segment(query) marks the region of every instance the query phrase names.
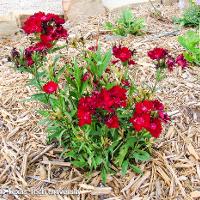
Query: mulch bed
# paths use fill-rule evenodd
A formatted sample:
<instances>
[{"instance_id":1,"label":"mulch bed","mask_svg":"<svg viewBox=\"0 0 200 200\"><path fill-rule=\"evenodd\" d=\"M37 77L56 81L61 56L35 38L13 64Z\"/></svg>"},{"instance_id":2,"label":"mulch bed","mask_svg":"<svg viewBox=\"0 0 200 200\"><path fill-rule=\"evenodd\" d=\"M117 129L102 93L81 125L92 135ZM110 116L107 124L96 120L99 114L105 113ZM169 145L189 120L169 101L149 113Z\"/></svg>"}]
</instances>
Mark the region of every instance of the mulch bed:
<instances>
[{"instance_id":1,"label":"mulch bed","mask_svg":"<svg viewBox=\"0 0 200 200\"><path fill-rule=\"evenodd\" d=\"M18 33L14 36L0 40L0 133L0 187L12 187L16 189L26 189L32 187L39 190L40 188L61 189L80 189L81 196L73 195L65 196L59 195L39 196L28 194L20 196L16 194L10 195L2 195L2 199L11 200L17 199L54 200L84 199L89 200L95 199L114 200L122 200L126 199L139 200L155 199L164 200L188 200L200 197L200 79L200 68L197 66L192 66L184 71L177 69L173 72L167 74L167 78L160 83L157 93L157 97L163 101L167 106L169 112L173 119L171 125L167 127L155 145L151 161L141 164L144 175L136 175L133 171L129 171L126 176L122 177L120 172L113 176L109 176L105 186L101 183L100 172L96 172L91 175L71 167L69 163L65 163L58 154L63 150L53 145L46 145L46 137L45 128L37 123L42 119L35 112L41 106L36 102L22 101L34 93L34 88L27 87L27 81L28 75L16 72L12 67L12 63L8 62L7 58L13 46L17 48L27 45L28 39L23 33ZM135 80L136 84L146 84L151 86L154 82L155 70L153 65L147 56L147 51L157 46L166 48L173 54L177 55L183 51L177 41L177 34L185 33L186 29L178 30L178 27L172 23L172 18L175 13L180 13L176 6L160 7L161 15L152 14L153 9L149 6L135 7L133 9L137 16L141 16L145 18L148 25L148 31L146 35L136 37L132 36L124 38L111 36L103 27L102 24L108 18L113 19L117 17L117 12L98 17L91 18L79 24L73 25L68 22L66 25L70 30L71 38L75 36L80 37L85 37L88 46L96 43L97 33L99 29L99 38L103 48L107 48L114 44L119 42L137 51L136 57L137 65L133 67L131 72ZM72 49L66 52L66 57L72 57L76 52Z\"/></svg>"}]
</instances>

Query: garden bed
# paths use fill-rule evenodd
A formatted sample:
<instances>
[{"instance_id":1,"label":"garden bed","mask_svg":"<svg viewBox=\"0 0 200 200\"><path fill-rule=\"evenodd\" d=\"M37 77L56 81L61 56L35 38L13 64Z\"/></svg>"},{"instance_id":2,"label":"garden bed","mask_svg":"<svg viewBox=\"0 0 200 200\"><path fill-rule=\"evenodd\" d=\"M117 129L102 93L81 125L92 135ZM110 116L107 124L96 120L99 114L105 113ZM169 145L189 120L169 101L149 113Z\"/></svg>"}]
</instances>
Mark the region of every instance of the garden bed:
<instances>
[{"instance_id":1,"label":"garden bed","mask_svg":"<svg viewBox=\"0 0 200 200\"><path fill-rule=\"evenodd\" d=\"M199 140L200 132L200 111L199 96L200 84L199 77L200 69L197 67L188 68L184 72L176 68L172 73L168 72L167 77L160 84L160 88L157 92L157 97L164 102L173 119L171 124L161 136L155 145L153 154L151 160L141 165L144 175L137 175L130 170L126 176L122 177L120 172L114 176L109 176L105 187L101 181L100 174L98 171L93 173L92 177L83 172L71 167L69 163L63 163L64 160L59 157L61 150L53 145L47 145L44 127L36 124L42 119L36 114L35 110L40 107L39 104L31 102L25 102L21 101L35 92L26 85L28 75L19 73L11 68L12 63L7 61L9 54L13 47L27 46L28 38L21 33L17 33L14 37L2 39L0 43L1 52L0 59L0 118L1 136L0 143L1 147L0 156L0 182L1 186L10 186L20 189L33 187L37 188L66 189L80 189L82 194L80 198L75 195L70 195L69 199L131 199L137 200L148 199L191 199L195 196L200 197L199 191L200 167L199 163L200 149L200 144ZM165 48L175 55L177 55L183 51L177 41L177 34L183 34L185 30L177 31L171 20L174 14L178 12L175 7L169 7L161 8L163 19L152 14L149 7L144 7L133 8L137 15L145 17L148 25L148 34L141 36L131 36L124 38L111 36L100 26L99 39L105 49L114 44L119 42L128 47L137 51L137 66L132 66L132 72L136 78L136 83L147 84L152 85L153 78L155 74L154 66L147 56L147 51L157 46ZM70 33L70 37L79 36L84 36L87 40L88 46L95 45L96 41L98 27L107 20L105 16L101 16L100 20L97 18L92 18L80 25L71 27L69 23L65 25L69 27ZM7 199L68 199L61 195L40 197L28 194L24 196L14 195L3 195L2 198ZM69 52L64 52L67 59L76 54L72 48ZM116 13L113 13L109 18L116 17Z\"/></svg>"}]
</instances>

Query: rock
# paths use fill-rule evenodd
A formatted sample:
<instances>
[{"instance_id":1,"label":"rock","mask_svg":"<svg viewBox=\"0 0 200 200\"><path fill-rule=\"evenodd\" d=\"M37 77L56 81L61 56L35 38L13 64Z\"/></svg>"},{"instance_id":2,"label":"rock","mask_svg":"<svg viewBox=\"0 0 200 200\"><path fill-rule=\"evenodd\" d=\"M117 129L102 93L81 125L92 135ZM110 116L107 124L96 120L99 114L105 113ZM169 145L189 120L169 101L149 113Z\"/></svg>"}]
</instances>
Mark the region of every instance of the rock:
<instances>
[{"instance_id":1,"label":"rock","mask_svg":"<svg viewBox=\"0 0 200 200\"><path fill-rule=\"evenodd\" d=\"M74 0L71 2L70 9L66 5L66 9L69 9L68 12L66 11L63 12L65 13L67 12L67 15L68 19L74 23L80 23L88 19L88 17L93 16L97 16L104 13L105 11L105 9L101 1L102 0Z\"/></svg>"},{"instance_id":2,"label":"rock","mask_svg":"<svg viewBox=\"0 0 200 200\"><path fill-rule=\"evenodd\" d=\"M102 0L103 4L107 9L111 10L122 7L127 6L134 4L149 2L149 0Z\"/></svg>"},{"instance_id":3,"label":"rock","mask_svg":"<svg viewBox=\"0 0 200 200\"><path fill-rule=\"evenodd\" d=\"M16 23L16 21L0 21L0 37L9 36L7 35L12 35L18 31L19 29Z\"/></svg>"}]
</instances>

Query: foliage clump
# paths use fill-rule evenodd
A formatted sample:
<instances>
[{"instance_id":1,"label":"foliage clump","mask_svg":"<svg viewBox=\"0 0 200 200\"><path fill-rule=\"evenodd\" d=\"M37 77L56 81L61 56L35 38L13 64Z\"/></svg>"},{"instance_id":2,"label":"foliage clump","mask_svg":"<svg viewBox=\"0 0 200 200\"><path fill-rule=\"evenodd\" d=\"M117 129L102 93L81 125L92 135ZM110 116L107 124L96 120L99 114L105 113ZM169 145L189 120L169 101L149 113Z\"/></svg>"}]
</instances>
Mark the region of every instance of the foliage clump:
<instances>
[{"instance_id":1,"label":"foliage clump","mask_svg":"<svg viewBox=\"0 0 200 200\"><path fill-rule=\"evenodd\" d=\"M190 30L183 35L184 36L179 36L178 39L179 43L184 47L186 51L184 52L184 56L186 60L190 62L195 64L200 65L200 35L199 31L196 31Z\"/></svg>"},{"instance_id":2,"label":"foliage clump","mask_svg":"<svg viewBox=\"0 0 200 200\"><path fill-rule=\"evenodd\" d=\"M177 23L183 26L188 27L198 27L200 22L200 5L197 5L193 3L192 2L188 8L184 10L183 16L180 18L176 18L174 19L175 23Z\"/></svg>"},{"instance_id":3,"label":"foliage clump","mask_svg":"<svg viewBox=\"0 0 200 200\"><path fill-rule=\"evenodd\" d=\"M139 35L143 34L144 28L145 28L144 19L135 17L130 9L127 9L123 11L120 18L118 19L117 20L114 24L110 22L107 22L105 25L105 27L113 33L113 34L123 36L127 36L128 34L135 35Z\"/></svg>"}]
</instances>

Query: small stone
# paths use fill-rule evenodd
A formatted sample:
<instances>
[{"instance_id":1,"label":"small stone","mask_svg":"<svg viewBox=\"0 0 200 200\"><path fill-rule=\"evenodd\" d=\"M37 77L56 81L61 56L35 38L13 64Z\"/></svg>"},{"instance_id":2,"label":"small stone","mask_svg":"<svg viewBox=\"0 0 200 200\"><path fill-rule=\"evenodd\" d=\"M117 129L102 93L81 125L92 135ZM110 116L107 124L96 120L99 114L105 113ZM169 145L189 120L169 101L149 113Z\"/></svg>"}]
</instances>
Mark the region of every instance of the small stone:
<instances>
[{"instance_id":1,"label":"small stone","mask_svg":"<svg viewBox=\"0 0 200 200\"><path fill-rule=\"evenodd\" d=\"M102 0L73 0L70 6L70 8L67 13L68 19L74 23L80 23L88 20L88 18L92 16L92 17L100 15L104 13L105 11L105 9L101 1Z\"/></svg>"}]
</instances>

